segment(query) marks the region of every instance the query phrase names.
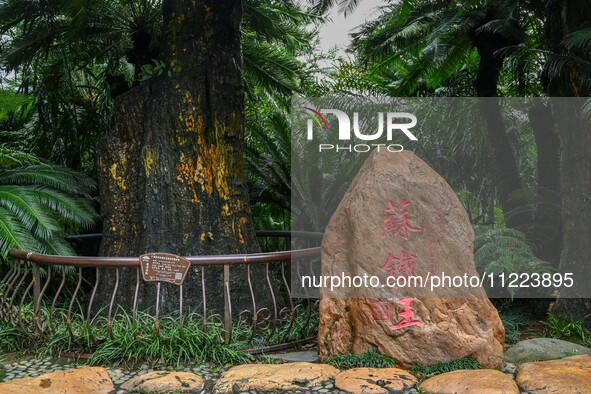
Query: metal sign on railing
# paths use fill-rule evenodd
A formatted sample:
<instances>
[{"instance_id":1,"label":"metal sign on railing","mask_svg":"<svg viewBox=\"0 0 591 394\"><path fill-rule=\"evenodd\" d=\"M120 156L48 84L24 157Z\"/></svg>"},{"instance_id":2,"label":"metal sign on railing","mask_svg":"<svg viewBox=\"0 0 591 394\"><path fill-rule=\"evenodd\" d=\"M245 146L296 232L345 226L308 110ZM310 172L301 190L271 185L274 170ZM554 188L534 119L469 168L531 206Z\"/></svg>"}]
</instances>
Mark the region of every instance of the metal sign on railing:
<instances>
[{"instance_id":1,"label":"metal sign on railing","mask_svg":"<svg viewBox=\"0 0 591 394\"><path fill-rule=\"evenodd\" d=\"M166 253L148 253L140 256L141 271L144 281L150 282L148 281L166 282L178 285L182 285L191 264L188 260L180 256Z\"/></svg>"}]
</instances>

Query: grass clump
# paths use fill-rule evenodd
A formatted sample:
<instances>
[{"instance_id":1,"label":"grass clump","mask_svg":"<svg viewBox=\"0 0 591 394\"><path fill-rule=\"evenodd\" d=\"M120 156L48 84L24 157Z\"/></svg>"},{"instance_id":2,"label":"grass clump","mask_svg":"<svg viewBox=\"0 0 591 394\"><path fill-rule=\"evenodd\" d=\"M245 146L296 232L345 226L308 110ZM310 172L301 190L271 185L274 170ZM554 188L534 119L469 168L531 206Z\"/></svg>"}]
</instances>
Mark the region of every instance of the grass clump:
<instances>
[{"instance_id":1,"label":"grass clump","mask_svg":"<svg viewBox=\"0 0 591 394\"><path fill-rule=\"evenodd\" d=\"M29 337L28 337L18 329L3 320L5 319L0 318L0 353L11 353L18 352L31 346Z\"/></svg>"},{"instance_id":2,"label":"grass clump","mask_svg":"<svg viewBox=\"0 0 591 394\"><path fill-rule=\"evenodd\" d=\"M364 367L371 368L387 368L394 367L395 363L393 359L387 356L381 354L373 350L370 350L361 354L351 354L339 355L327 358L325 362L341 370Z\"/></svg>"},{"instance_id":3,"label":"grass clump","mask_svg":"<svg viewBox=\"0 0 591 394\"><path fill-rule=\"evenodd\" d=\"M217 315L211 315L205 320L197 314L188 314L181 325L178 317L162 315L158 321L148 312L138 312L135 320L122 308L118 307L111 320L107 320L102 310L96 312L88 323L84 318L87 314L80 304L76 304L71 313L70 329L67 324L68 308L59 306L51 311L43 304L39 314L46 325L46 338L36 336L32 339L22 332L17 324L0 319L0 351L5 353L24 352L41 357L50 356L57 357L67 354L91 354L88 363L92 365L118 365L133 366L144 362L172 366L176 365L206 362L222 365L233 365L253 362L255 358L249 353L249 349L308 338L314 335L317 326L318 314L317 308L297 307L298 314L289 325L269 325L265 328L253 330L252 323L245 319L234 324L232 342L228 343L224 341L225 333L223 323ZM13 313L20 314L25 327L33 327L33 307L28 303L19 308L13 307Z\"/></svg>"},{"instance_id":4,"label":"grass clump","mask_svg":"<svg viewBox=\"0 0 591 394\"><path fill-rule=\"evenodd\" d=\"M178 365L199 361L207 361L219 364L238 364L250 362L253 358L238 343L226 344L222 342L219 330L212 325L205 328L198 321L186 321L182 331L178 322L172 319L162 320L160 335L151 328L153 324L149 316L144 320L134 325L130 320L124 324L121 320L113 327L114 332L112 337L107 337L104 342L100 343L89 360L91 364L102 365L111 363L122 364L137 364L143 361L156 362L167 365Z\"/></svg>"},{"instance_id":5,"label":"grass clump","mask_svg":"<svg viewBox=\"0 0 591 394\"><path fill-rule=\"evenodd\" d=\"M520 328L525 325L531 323L530 319L522 313L519 309L504 308L500 308L498 312L499 312L499 316L505 329L505 341L509 344L513 344L517 343L520 339Z\"/></svg>"},{"instance_id":6,"label":"grass clump","mask_svg":"<svg viewBox=\"0 0 591 394\"><path fill-rule=\"evenodd\" d=\"M450 361L441 361L428 365L416 364L412 366L409 372L420 378L426 378L438 374L459 370L470 370L481 369L481 365L477 361L470 357L466 358L462 358Z\"/></svg>"},{"instance_id":7,"label":"grass clump","mask_svg":"<svg viewBox=\"0 0 591 394\"><path fill-rule=\"evenodd\" d=\"M591 334L584 327L583 320L575 318L560 316L553 314L549 314L547 320L542 322L545 327L545 336L553 338L565 340L587 346L591 346Z\"/></svg>"}]
</instances>

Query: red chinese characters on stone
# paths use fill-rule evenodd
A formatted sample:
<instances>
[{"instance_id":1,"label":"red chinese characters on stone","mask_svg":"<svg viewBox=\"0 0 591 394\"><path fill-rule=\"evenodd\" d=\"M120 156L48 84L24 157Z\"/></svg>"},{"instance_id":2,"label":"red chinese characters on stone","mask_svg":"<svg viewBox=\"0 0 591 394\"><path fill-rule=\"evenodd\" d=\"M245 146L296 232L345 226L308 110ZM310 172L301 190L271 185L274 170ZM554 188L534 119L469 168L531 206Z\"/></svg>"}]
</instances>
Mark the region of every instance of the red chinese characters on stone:
<instances>
[{"instance_id":1,"label":"red chinese characters on stone","mask_svg":"<svg viewBox=\"0 0 591 394\"><path fill-rule=\"evenodd\" d=\"M411 204L404 198L398 206L391 199L388 203L388 207L385 211L386 215L384 219L384 230L383 237L389 232L395 236L400 236L403 240L408 240L409 232L420 232L421 228L413 227L409 222L409 214L407 207Z\"/></svg>"},{"instance_id":2,"label":"red chinese characters on stone","mask_svg":"<svg viewBox=\"0 0 591 394\"><path fill-rule=\"evenodd\" d=\"M409 253L401 249L399 257L395 257L392 253L388 253L388 256L382 268L382 270L386 273L388 277L397 277L402 276L406 277L411 276L415 276L414 269L416 262L416 256Z\"/></svg>"},{"instance_id":3,"label":"red chinese characters on stone","mask_svg":"<svg viewBox=\"0 0 591 394\"><path fill-rule=\"evenodd\" d=\"M414 298L403 298L401 299L396 299L395 303L403 306L405 309L397 314L397 318L402 318L398 323L389 325L389 329L394 330L415 326L421 326L424 324L422 321L414 319L414 312L411 308L411 304ZM373 321L391 321L391 307L389 301L374 301L370 305Z\"/></svg>"},{"instance_id":4,"label":"red chinese characters on stone","mask_svg":"<svg viewBox=\"0 0 591 394\"><path fill-rule=\"evenodd\" d=\"M391 320L390 302L386 302L382 301L375 301L370 304L372 315L373 321L387 321Z\"/></svg>"},{"instance_id":5,"label":"red chinese characters on stone","mask_svg":"<svg viewBox=\"0 0 591 394\"><path fill-rule=\"evenodd\" d=\"M402 317L402 320L395 324L389 326L390 330L395 330L413 326L421 326L424 324L421 320L413 320L414 312L411 308L411 304L414 298L403 298L401 299L397 299L396 303L401 305L405 308L403 311L398 313L398 317Z\"/></svg>"}]
</instances>

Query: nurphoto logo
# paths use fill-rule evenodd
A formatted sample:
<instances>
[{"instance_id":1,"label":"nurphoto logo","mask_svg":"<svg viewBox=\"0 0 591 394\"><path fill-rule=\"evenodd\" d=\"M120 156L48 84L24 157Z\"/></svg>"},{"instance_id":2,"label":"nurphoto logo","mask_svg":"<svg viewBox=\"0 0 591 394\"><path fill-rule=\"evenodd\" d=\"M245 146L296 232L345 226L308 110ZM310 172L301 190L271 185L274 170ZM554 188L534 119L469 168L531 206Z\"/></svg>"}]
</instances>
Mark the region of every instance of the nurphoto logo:
<instances>
[{"instance_id":1,"label":"nurphoto logo","mask_svg":"<svg viewBox=\"0 0 591 394\"><path fill-rule=\"evenodd\" d=\"M354 138L361 141L375 141L383 137L385 128L386 133L385 137L387 142L391 142L395 132L402 132L410 141L418 141L417 137L409 130L417 125L417 118L412 114L405 112L377 112L377 130L371 134L366 134L361 130L360 123L360 117L358 112L353 112L353 122L348 114L341 110L335 109L323 109L317 110L309 107L305 107L313 116L307 120L307 140L310 141L314 140L314 124L324 132L333 132L325 115L333 115L338 121L338 141L351 141L352 137L351 130L353 130ZM327 150L345 151L354 152L369 152L372 148L383 149L393 152L399 152L404 150L403 146L399 144L381 143L341 144L319 143L319 152Z\"/></svg>"}]
</instances>

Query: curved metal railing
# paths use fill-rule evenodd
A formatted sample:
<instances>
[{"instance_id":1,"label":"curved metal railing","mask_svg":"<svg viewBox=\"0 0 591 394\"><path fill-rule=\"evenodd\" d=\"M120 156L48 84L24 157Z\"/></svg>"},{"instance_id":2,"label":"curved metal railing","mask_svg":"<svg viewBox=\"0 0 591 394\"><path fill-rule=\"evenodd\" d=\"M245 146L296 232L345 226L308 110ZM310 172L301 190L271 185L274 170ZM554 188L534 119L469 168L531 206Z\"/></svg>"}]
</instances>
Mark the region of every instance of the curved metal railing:
<instances>
[{"instance_id":1,"label":"curved metal railing","mask_svg":"<svg viewBox=\"0 0 591 394\"><path fill-rule=\"evenodd\" d=\"M289 279L293 262L319 260L321 233L264 231L256 233L264 249L279 249L261 253L186 257L192 268L198 270L201 277L200 288L191 295L200 297L200 308L191 310L183 309L184 292L181 284L178 292L178 310L174 314L160 314L161 286L175 286L174 284L159 282L144 282L140 273L140 257L105 257L55 256L17 250L11 250L11 266L0 282L0 318L13 324L33 340L44 340L57 330L66 328L73 341L84 341L91 345L114 335L114 324L135 325L148 319L159 336L165 335L162 325L175 321L181 333L185 324L200 324L205 331L212 326L219 328L225 344L241 340L254 353L290 346L311 338L294 337L293 332L306 333L313 332L315 299L293 299ZM250 307L237 310L233 307L230 271L239 267L245 268L251 302ZM134 305L129 310L118 303L119 279L124 269L127 273L135 271ZM156 285L156 298L153 307L140 311L137 304L139 288ZM115 279L109 299L99 306L96 295L102 278L108 275ZM211 288L205 279L207 271L215 266L223 266L223 288ZM266 285L264 299L256 299L252 269L256 265L266 277L258 282ZM212 294L223 294L223 310L208 310L208 300ZM303 248L296 250L281 250L289 247L289 239L299 239Z\"/></svg>"}]
</instances>

